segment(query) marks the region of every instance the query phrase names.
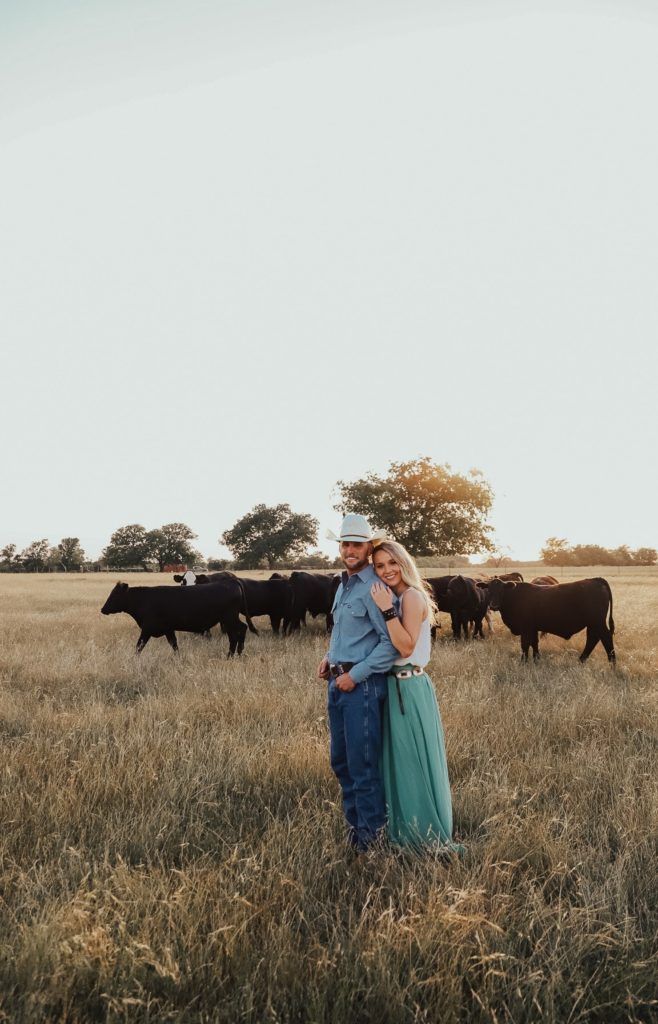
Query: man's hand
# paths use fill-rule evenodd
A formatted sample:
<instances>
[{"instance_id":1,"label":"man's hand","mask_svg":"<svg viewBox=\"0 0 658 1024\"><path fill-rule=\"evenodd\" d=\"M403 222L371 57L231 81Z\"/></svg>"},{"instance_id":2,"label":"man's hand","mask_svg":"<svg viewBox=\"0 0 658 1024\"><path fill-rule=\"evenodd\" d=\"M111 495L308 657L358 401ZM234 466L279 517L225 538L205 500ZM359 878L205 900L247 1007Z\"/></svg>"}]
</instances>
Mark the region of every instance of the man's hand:
<instances>
[{"instance_id":1,"label":"man's hand","mask_svg":"<svg viewBox=\"0 0 658 1024\"><path fill-rule=\"evenodd\" d=\"M318 668L317 674L319 678L323 679L327 679L329 675L329 661L327 657L324 657Z\"/></svg>"},{"instance_id":2,"label":"man's hand","mask_svg":"<svg viewBox=\"0 0 658 1024\"><path fill-rule=\"evenodd\" d=\"M336 679L336 687L342 692L350 692L355 689L357 685L349 674L350 673L344 673Z\"/></svg>"}]
</instances>

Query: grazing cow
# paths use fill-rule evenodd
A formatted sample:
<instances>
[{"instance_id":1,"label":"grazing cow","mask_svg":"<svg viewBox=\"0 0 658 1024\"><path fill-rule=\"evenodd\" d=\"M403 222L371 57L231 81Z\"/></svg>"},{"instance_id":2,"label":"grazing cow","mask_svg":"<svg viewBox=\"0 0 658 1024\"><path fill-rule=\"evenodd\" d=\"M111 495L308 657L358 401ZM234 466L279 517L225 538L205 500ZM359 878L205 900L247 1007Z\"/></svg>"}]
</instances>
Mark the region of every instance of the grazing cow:
<instances>
[{"instance_id":1,"label":"grazing cow","mask_svg":"<svg viewBox=\"0 0 658 1024\"><path fill-rule=\"evenodd\" d=\"M612 593L608 581L603 578L591 578L557 585L518 584L493 579L489 584L490 606L501 613L503 621L513 634L521 637L522 660L527 661L529 648L533 647L534 660L539 659L538 632L550 633L568 639L583 629L587 630L586 644L580 656L581 663L587 659L599 640L606 650L609 662L615 663L613 639L614 629ZM609 610L609 621L605 623Z\"/></svg>"},{"instance_id":2,"label":"grazing cow","mask_svg":"<svg viewBox=\"0 0 658 1024\"><path fill-rule=\"evenodd\" d=\"M431 588L437 608L439 610L450 614L453 636L456 640L460 638L461 628L458 618L452 614L451 605L447 597L447 592L450 581L455 578L454 575L446 575L438 577L429 578L425 581ZM432 638L435 639L437 626L432 626Z\"/></svg>"},{"instance_id":3,"label":"grazing cow","mask_svg":"<svg viewBox=\"0 0 658 1024\"><path fill-rule=\"evenodd\" d=\"M249 623L254 616L269 615L272 631L279 636L279 629L283 623L282 636L288 631L292 610L292 594L290 583L280 576L266 580L255 580L244 577L238 577L229 571L207 574L198 574L188 571L180 579L181 586L213 584L228 579L236 579L243 589L244 600L241 612L246 616ZM256 632L255 627L249 626Z\"/></svg>"},{"instance_id":4,"label":"grazing cow","mask_svg":"<svg viewBox=\"0 0 658 1024\"><path fill-rule=\"evenodd\" d=\"M292 616L290 626L290 632L298 631L308 612L313 618L323 613L326 617L326 630L330 633L333 626L332 608L336 592L341 581L341 576L337 574L331 575L301 571L293 571L290 576L290 585L292 589Z\"/></svg>"},{"instance_id":5,"label":"grazing cow","mask_svg":"<svg viewBox=\"0 0 658 1024\"><path fill-rule=\"evenodd\" d=\"M458 629L457 638L460 638L462 629L465 640L469 635L469 624L473 624L473 639L477 636L484 638L482 627L482 622L488 611L489 597L488 584L460 575L452 577L447 587L445 598L445 603L449 606L452 619L456 620Z\"/></svg>"},{"instance_id":6,"label":"grazing cow","mask_svg":"<svg viewBox=\"0 0 658 1024\"><path fill-rule=\"evenodd\" d=\"M106 615L125 612L134 618L141 630L136 649L139 655L151 637L165 636L174 651L178 650L176 631L203 633L219 622L229 637L229 657L236 653L241 654L244 647L246 628L239 617L242 603L242 590L235 581L229 580L215 587L173 588L169 586L147 587L143 586L131 587L126 583L117 583L100 611Z\"/></svg>"},{"instance_id":7,"label":"grazing cow","mask_svg":"<svg viewBox=\"0 0 658 1024\"><path fill-rule=\"evenodd\" d=\"M454 596L448 596L448 589L452 580L456 578L455 575L446 575L439 577L429 578L425 581L431 587L438 610L450 614L453 639L461 639L462 624L459 616L453 607ZM490 632L493 632L490 614L487 608L485 615ZM435 639L437 627L432 626L432 639ZM479 578L474 578L474 584L479 585L483 581Z\"/></svg>"},{"instance_id":8,"label":"grazing cow","mask_svg":"<svg viewBox=\"0 0 658 1024\"><path fill-rule=\"evenodd\" d=\"M549 575L539 576L530 581L532 585L546 586L550 586L559 585L559 581L554 577Z\"/></svg>"}]
</instances>

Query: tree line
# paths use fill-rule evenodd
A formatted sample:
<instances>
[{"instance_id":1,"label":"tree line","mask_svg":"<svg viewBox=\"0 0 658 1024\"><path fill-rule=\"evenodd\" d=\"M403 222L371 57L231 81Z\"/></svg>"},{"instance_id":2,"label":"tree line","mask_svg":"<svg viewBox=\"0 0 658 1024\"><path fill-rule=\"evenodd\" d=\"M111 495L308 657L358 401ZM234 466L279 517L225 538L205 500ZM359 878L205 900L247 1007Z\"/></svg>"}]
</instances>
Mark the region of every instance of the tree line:
<instances>
[{"instance_id":1,"label":"tree line","mask_svg":"<svg viewBox=\"0 0 658 1024\"><path fill-rule=\"evenodd\" d=\"M642 547L632 551L626 544L610 550L598 544L584 544L570 545L566 538L550 537L541 550L541 559L544 564L563 566L605 565L616 566L628 566L635 565L646 566L655 565L658 561L658 552L654 548Z\"/></svg>"},{"instance_id":2,"label":"tree line","mask_svg":"<svg viewBox=\"0 0 658 1024\"><path fill-rule=\"evenodd\" d=\"M207 565L209 569L234 568L274 568L284 565L293 566L328 567L338 563L317 550L319 523L311 514L294 512L286 502L275 506L258 504L222 533L218 540L229 549L232 559L206 559L192 544L198 537L187 524L175 522L150 530L139 524L124 525L114 532L99 559L89 562L76 537L66 537L53 547L46 539L37 540L19 553L11 543L0 552L0 571L69 571L84 568L163 570L170 565ZM493 503L493 491L479 470L472 469L466 475L453 472L450 466L423 457L413 460L391 463L385 475L370 473L355 481L338 481L334 489L334 509L339 515L349 511L365 514L374 528L382 529L401 542L421 563L430 558L433 564L469 564L468 554L487 552L493 565L506 562L492 538L492 528L487 519ZM554 554L555 544L568 544L551 537L542 553ZM597 552L607 550L593 545L567 549L578 553L581 548ZM547 564L597 564L597 559L585 563L551 561ZM640 549L628 556L645 555L653 549ZM654 562L606 563L599 564L650 564Z\"/></svg>"}]
</instances>

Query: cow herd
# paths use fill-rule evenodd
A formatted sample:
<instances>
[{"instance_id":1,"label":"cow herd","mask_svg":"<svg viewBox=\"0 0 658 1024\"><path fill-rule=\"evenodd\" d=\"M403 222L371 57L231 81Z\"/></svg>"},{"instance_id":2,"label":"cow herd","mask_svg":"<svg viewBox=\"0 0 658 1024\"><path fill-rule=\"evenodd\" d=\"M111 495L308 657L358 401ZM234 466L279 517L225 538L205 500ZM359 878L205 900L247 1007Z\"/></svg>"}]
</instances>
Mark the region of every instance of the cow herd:
<instances>
[{"instance_id":1,"label":"cow herd","mask_svg":"<svg viewBox=\"0 0 658 1024\"><path fill-rule=\"evenodd\" d=\"M257 634L252 618L266 615L276 636L298 632L308 617L324 616L328 633L333 626L331 611L341 576L297 571L285 576L275 572L268 580L253 580L227 571L203 575L188 571L173 577L178 586L134 587L117 582L101 610L103 614L127 612L141 628L136 650L139 654L151 637L165 636L174 650L178 649L176 633L183 631L209 636L211 627L218 625L229 638L229 656L243 652L247 628ZM484 637L483 626L485 619L492 632L491 611L497 611L514 636L520 636L522 659L526 661L531 648L535 660L539 658L539 636L548 633L567 639L586 628L586 643L579 660L585 661L600 640L611 663L615 662L612 595L608 581L599 577L560 584L553 576L539 576L526 584L521 573L513 572L488 578L447 575L427 579L439 610L449 614L454 640Z\"/></svg>"}]
</instances>

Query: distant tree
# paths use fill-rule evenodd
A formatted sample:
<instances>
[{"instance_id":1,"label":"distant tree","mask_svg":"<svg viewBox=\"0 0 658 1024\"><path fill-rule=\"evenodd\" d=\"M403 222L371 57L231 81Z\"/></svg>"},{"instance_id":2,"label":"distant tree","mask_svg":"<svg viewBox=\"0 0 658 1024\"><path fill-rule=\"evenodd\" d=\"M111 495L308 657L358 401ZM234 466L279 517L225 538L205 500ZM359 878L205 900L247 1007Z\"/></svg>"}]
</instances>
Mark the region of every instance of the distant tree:
<instances>
[{"instance_id":1,"label":"distant tree","mask_svg":"<svg viewBox=\"0 0 658 1024\"><path fill-rule=\"evenodd\" d=\"M66 571L79 569L85 561L86 556L80 544L79 538L68 537L62 539L53 551L53 559L55 563L60 566Z\"/></svg>"},{"instance_id":2,"label":"distant tree","mask_svg":"<svg viewBox=\"0 0 658 1024\"><path fill-rule=\"evenodd\" d=\"M18 568L19 564L19 561L17 553L17 548L15 544L7 544L0 552L0 568L4 571L9 571L13 568Z\"/></svg>"},{"instance_id":3,"label":"distant tree","mask_svg":"<svg viewBox=\"0 0 658 1024\"><path fill-rule=\"evenodd\" d=\"M658 561L658 553L655 548L641 547L632 553L633 564L640 565L655 565Z\"/></svg>"},{"instance_id":4,"label":"distant tree","mask_svg":"<svg viewBox=\"0 0 658 1024\"><path fill-rule=\"evenodd\" d=\"M292 512L288 503L270 507L259 503L248 513L236 522L232 528L224 532L220 540L233 554L235 561L247 569L265 565L272 568L276 563L302 557L310 545L317 544L318 521L309 515Z\"/></svg>"},{"instance_id":5,"label":"distant tree","mask_svg":"<svg viewBox=\"0 0 658 1024\"><path fill-rule=\"evenodd\" d=\"M163 571L165 564L184 564L191 565L200 560L202 556L189 543L198 536L184 523L174 522L148 532L147 537L150 555L158 564L159 570Z\"/></svg>"},{"instance_id":6,"label":"distant tree","mask_svg":"<svg viewBox=\"0 0 658 1024\"><path fill-rule=\"evenodd\" d=\"M562 566L571 564L571 549L566 538L549 537L540 552L542 561L548 565L557 565Z\"/></svg>"},{"instance_id":7,"label":"distant tree","mask_svg":"<svg viewBox=\"0 0 658 1024\"><path fill-rule=\"evenodd\" d=\"M409 549L413 555L440 555L467 554L482 550L491 550L493 544L489 536L491 528L485 521L494 500L491 489L478 470L471 470L467 476L453 473L450 466L435 464L428 456L411 461L390 464L388 474L383 478L373 473L353 482L338 481L336 486L341 498L334 507L341 513L354 512L366 515L373 527L383 529Z\"/></svg>"},{"instance_id":8,"label":"distant tree","mask_svg":"<svg viewBox=\"0 0 658 1024\"><path fill-rule=\"evenodd\" d=\"M138 524L131 524L118 529L111 535L110 544L103 550L103 559L109 567L126 568L136 566L140 566L145 569L151 558L151 542L145 528Z\"/></svg>"},{"instance_id":9,"label":"distant tree","mask_svg":"<svg viewBox=\"0 0 658 1024\"><path fill-rule=\"evenodd\" d=\"M570 550L570 564L578 566L593 565L613 565L618 564L615 554L601 545L593 544L580 544L573 546Z\"/></svg>"},{"instance_id":10,"label":"distant tree","mask_svg":"<svg viewBox=\"0 0 658 1024\"><path fill-rule=\"evenodd\" d=\"M47 569L51 551L49 543L47 539L43 539L33 542L21 552L20 559L24 571L29 572L41 572Z\"/></svg>"},{"instance_id":11,"label":"distant tree","mask_svg":"<svg viewBox=\"0 0 658 1024\"><path fill-rule=\"evenodd\" d=\"M487 567L500 568L511 565L512 561L509 553L510 551L509 546L504 546L496 543L490 555L482 564Z\"/></svg>"},{"instance_id":12,"label":"distant tree","mask_svg":"<svg viewBox=\"0 0 658 1024\"><path fill-rule=\"evenodd\" d=\"M207 567L210 572L228 570L234 569L234 562L230 559L225 559L211 558L207 560Z\"/></svg>"}]
</instances>

